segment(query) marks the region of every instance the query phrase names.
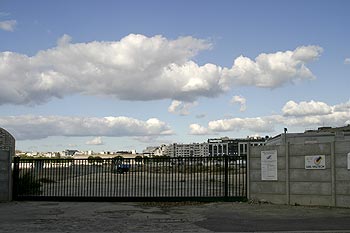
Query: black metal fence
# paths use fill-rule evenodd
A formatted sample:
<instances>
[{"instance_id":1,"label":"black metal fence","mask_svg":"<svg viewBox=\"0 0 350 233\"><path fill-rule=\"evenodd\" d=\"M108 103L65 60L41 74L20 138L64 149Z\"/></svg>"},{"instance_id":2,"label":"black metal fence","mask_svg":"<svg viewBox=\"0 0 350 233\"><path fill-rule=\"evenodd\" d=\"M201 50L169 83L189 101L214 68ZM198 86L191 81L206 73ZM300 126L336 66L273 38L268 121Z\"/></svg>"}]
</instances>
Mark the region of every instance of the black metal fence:
<instances>
[{"instance_id":1,"label":"black metal fence","mask_svg":"<svg viewBox=\"0 0 350 233\"><path fill-rule=\"evenodd\" d=\"M200 157L178 158L141 158L125 159L121 158L107 159L23 159L16 157L14 161L14 175L13 196L14 200L95 200L118 201L184 201L195 200L199 201L228 200L245 200L247 187L246 170L246 156L237 156L231 157L225 156L223 157Z\"/></svg>"}]
</instances>

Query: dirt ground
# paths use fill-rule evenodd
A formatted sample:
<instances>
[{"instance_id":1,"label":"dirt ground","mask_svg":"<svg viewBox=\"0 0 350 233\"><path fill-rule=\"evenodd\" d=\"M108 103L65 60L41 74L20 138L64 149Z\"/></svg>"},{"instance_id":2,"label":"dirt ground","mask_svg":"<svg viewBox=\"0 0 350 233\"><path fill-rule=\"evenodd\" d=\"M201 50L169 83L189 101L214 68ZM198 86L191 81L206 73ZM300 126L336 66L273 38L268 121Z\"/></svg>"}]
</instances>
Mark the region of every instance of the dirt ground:
<instances>
[{"instance_id":1,"label":"dirt ground","mask_svg":"<svg viewBox=\"0 0 350 233\"><path fill-rule=\"evenodd\" d=\"M336 208L292 206L252 203L226 202L207 203L189 202L182 203L129 202L9 202L0 204L0 232L350 232L350 209Z\"/></svg>"}]
</instances>

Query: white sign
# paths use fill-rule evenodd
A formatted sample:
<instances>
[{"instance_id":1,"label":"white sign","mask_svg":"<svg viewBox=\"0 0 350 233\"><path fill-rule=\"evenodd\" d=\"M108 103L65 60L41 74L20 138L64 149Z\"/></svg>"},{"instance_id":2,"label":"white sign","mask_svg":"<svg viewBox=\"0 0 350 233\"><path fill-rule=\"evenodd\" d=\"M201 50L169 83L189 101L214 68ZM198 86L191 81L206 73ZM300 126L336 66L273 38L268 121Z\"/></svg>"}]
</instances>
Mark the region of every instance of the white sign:
<instances>
[{"instance_id":1,"label":"white sign","mask_svg":"<svg viewBox=\"0 0 350 233\"><path fill-rule=\"evenodd\" d=\"M348 165L347 166L350 171L350 151L347 155L347 163Z\"/></svg>"},{"instance_id":2,"label":"white sign","mask_svg":"<svg viewBox=\"0 0 350 233\"><path fill-rule=\"evenodd\" d=\"M277 180L277 150L273 150L269 151L261 151L261 179L264 180Z\"/></svg>"},{"instance_id":3,"label":"white sign","mask_svg":"<svg viewBox=\"0 0 350 233\"><path fill-rule=\"evenodd\" d=\"M325 163L325 155L315 155L313 156L305 156L305 169L324 169L326 168Z\"/></svg>"}]
</instances>

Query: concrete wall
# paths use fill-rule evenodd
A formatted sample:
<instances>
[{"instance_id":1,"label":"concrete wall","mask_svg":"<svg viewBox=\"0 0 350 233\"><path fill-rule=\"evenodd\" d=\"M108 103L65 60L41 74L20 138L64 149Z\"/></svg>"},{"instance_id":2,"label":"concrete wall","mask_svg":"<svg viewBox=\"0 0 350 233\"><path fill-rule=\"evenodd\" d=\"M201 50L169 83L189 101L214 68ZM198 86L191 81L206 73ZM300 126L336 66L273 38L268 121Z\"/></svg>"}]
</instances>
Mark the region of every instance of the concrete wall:
<instances>
[{"instance_id":1,"label":"concrete wall","mask_svg":"<svg viewBox=\"0 0 350 233\"><path fill-rule=\"evenodd\" d=\"M350 207L350 171L347 167L347 155L350 151L350 141L336 141L336 142L312 144L291 144L275 146L250 147L248 159L249 161L249 176L248 199L265 200L273 203L284 204L316 205L327 206ZM278 168L278 176L276 181L263 181L261 178L261 151L268 151L271 150L277 150ZM314 155L325 155L325 169L317 169L313 170L305 169L305 156L311 156Z\"/></svg>"},{"instance_id":2,"label":"concrete wall","mask_svg":"<svg viewBox=\"0 0 350 233\"><path fill-rule=\"evenodd\" d=\"M350 205L350 170L346 167L348 167L347 160L347 154L350 153L350 141L338 141L336 142L335 143L335 165L336 169L335 178L335 187L336 199L335 201L337 206L345 206L349 207Z\"/></svg>"},{"instance_id":3,"label":"concrete wall","mask_svg":"<svg viewBox=\"0 0 350 233\"><path fill-rule=\"evenodd\" d=\"M285 146L260 146L258 147L249 147L248 160L249 171L248 172L249 179L248 194L248 198L251 199L264 200L279 204L286 204L286 183L285 164ZM277 167L278 165L277 174L277 181L263 181L261 178L261 151L268 151L270 150L277 150Z\"/></svg>"},{"instance_id":4,"label":"concrete wall","mask_svg":"<svg viewBox=\"0 0 350 233\"><path fill-rule=\"evenodd\" d=\"M10 201L12 198L12 185L11 176L12 178L11 159L10 152L0 150L0 201Z\"/></svg>"}]
</instances>

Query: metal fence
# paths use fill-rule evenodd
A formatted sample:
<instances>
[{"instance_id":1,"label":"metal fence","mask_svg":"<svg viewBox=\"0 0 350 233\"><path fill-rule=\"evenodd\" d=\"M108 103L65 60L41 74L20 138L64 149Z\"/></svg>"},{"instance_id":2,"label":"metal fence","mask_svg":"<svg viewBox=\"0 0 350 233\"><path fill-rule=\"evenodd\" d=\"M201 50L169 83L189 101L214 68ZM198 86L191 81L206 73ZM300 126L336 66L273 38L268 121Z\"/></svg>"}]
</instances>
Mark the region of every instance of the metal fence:
<instances>
[{"instance_id":1,"label":"metal fence","mask_svg":"<svg viewBox=\"0 0 350 233\"><path fill-rule=\"evenodd\" d=\"M13 200L83 200L130 201L180 201L201 200L205 201L222 200L245 200L247 191L246 156L237 156L231 157L225 156L223 157L200 157L178 158L141 158L125 159L121 158L107 159L23 159L16 157L14 161L14 171Z\"/></svg>"}]
</instances>

